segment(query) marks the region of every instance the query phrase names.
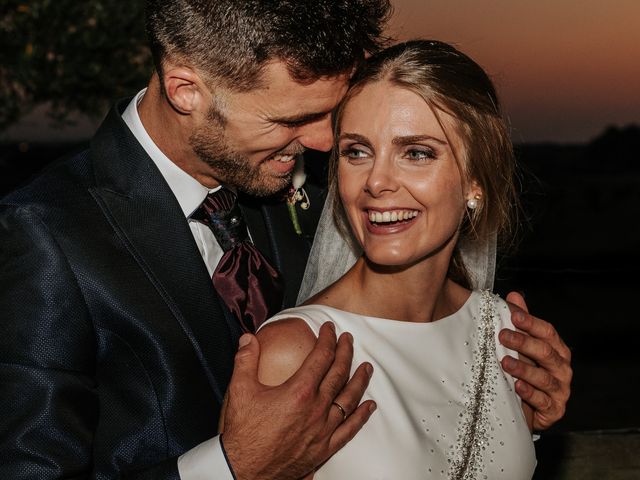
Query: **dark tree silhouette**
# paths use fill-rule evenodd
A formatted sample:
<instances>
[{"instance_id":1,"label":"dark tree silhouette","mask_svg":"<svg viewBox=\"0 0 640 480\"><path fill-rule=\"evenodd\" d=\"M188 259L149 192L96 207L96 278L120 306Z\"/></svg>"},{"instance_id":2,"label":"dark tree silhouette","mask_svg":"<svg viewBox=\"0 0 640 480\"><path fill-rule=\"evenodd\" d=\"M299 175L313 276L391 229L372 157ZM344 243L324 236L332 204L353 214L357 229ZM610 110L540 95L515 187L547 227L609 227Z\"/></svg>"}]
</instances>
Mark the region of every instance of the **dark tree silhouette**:
<instances>
[{"instance_id":1,"label":"dark tree silhouette","mask_svg":"<svg viewBox=\"0 0 640 480\"><path fill-rule=\"evenodd\" d=\"M67 122L72 111L96 116L101 114L114 99L136 91L147 81L151 70L151 62L145 39L143 16L144 2L140 0L3 0L0 9L0 131L5 129L36 105L46 103L50 105L50 116L57 122Z\"/></svg>"},{"instance_id":2,"label":"dark tree silhouette","mask_svg":"<svg viewBox=\"0 0 640 480\"><path fill-rule=\"evenodd\" d=\"M603 171L626 172L640 172L640 126L636 125L630 125L623 127L609 126L605 132L591 142L588 146L586 153L586 158L587 162L593 169Z\"/></svg>"}]
</instances>

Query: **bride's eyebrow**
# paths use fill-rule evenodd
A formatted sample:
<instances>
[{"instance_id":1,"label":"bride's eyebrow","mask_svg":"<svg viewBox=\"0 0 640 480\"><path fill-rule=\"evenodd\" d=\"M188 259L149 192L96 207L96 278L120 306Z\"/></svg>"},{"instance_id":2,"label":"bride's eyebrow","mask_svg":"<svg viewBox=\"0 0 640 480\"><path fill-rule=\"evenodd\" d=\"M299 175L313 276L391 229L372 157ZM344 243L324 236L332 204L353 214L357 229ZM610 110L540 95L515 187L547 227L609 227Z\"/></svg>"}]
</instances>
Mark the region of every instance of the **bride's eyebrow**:
<instances>
[{"instance_id":1,"label":"bride's eyebrow","mask_svg":"<svg viewBox=\"0 0 640 480\"><path fill-rule=\"evenodd\" d=\"M447 145L447 141L443 140L439 138L428 135L414 135L410 136L393 137L392 144L401 146L406 145L412 144L418 142L427 140L436 142L442 145Z\"/></svg>"},{"instance_id":2,"label":"bride's eyebrow","mask_svg":"<svg viewBox=\"0 0 640 480\"><path fill-rule=\"evenodd\" d=\"M339 137L339 141L344 140L352 140L361 143L370 143L368 138L362 135L355 133L342 133Z\"/></svg>"}]
</instances>

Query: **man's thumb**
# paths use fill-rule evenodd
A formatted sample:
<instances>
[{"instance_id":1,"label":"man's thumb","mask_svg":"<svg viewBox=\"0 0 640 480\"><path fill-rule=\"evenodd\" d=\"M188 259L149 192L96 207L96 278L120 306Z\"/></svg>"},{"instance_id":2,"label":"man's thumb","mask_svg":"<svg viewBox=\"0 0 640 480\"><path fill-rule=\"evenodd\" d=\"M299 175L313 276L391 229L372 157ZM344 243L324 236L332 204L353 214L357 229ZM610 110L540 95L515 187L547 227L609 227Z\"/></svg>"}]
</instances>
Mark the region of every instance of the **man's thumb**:
<instances>
[{"instance_id":1,"label":"man's thumb","mask_svg":"<svg viewBox=\"0 0 640 480\"><path fill-rule=\"evenodd\" d=\"M239 338L239 348L235 358L234 372L233 377L239 376L245 378L257 379L257 374L259 361L260 351L259 343L254 335L246 333Z\"/></svg>"}]
</instances>

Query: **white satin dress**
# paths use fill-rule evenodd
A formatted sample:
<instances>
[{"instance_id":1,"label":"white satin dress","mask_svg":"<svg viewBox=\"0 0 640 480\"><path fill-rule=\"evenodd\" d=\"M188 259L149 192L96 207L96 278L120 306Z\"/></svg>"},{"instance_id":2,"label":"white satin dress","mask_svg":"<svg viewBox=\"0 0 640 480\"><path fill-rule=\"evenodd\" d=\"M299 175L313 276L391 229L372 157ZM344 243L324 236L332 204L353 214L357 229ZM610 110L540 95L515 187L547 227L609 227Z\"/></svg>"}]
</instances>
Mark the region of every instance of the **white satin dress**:
<instances>
[{"instance_id":1,"label":"white satin dress","mask_svg":"<svg viewBox=\"0 0 640 480\"><path fill-rule=\"evenodd\" d=\"M534 446L520 404L513 387L514 380L500 369L499 361L505 354L518 355L498 344L497 333L504 327L513 328L508 307L504 301L489 292L474 291L461 309L452 315L431 323L416 323L362 316L322 305L309 305L286 310L268 320L265 324L288 318L299 318L305 321L316 336L321 325L328 320L334 322L337 333L352 332L354 339L354 367L367 360L374 366L374 374L364 397L376 401L378 408L357 436L317 471L313 479L386 480L449 479L510 480L531 479L536 465Z\"/></svg>"}]
</instances>

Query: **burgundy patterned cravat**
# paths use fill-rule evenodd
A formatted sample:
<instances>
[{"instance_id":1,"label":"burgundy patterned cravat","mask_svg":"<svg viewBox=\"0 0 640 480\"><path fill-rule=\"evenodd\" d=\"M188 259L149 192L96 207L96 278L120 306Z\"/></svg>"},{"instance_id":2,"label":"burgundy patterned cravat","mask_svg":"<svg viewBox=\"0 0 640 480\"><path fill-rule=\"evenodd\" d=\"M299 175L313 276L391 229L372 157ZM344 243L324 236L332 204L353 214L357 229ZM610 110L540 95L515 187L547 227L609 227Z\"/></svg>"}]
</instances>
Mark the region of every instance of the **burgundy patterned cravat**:
<instances>
[{"instance_id":1,"label":"burgundy patterned cravat","mask_svg":"<svg viewBox=\"0 0 640 480\"><path fill-rule=\"evenodd\" d=\"M250 241L245 223L234 193L223 187L219 190L208 195L200 207L192 214L192 218L205 224L210 228L224 253L213 274L212 279L215 289L235 317L239 319L243 331L254 332L268 318L282 309L283 286L280 274L263 256Z\"/></svg>"}]
</instances>

